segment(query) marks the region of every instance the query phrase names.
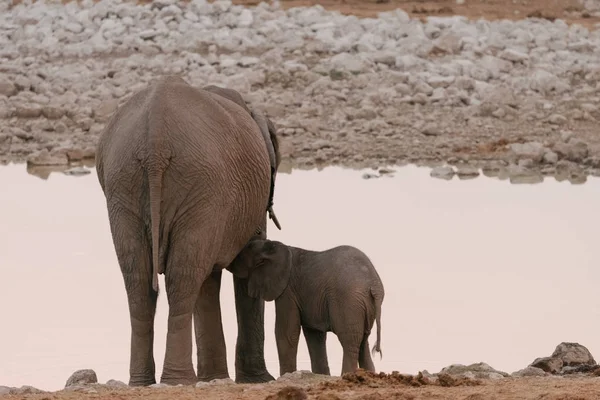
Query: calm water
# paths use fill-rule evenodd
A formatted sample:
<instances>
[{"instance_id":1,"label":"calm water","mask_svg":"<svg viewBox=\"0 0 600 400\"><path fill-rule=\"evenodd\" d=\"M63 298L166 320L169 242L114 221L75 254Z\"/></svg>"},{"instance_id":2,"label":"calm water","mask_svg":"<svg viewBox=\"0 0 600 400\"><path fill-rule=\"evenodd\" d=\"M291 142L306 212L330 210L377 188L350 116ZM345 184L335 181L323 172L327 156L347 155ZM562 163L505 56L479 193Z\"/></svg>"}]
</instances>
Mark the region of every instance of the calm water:
<instances>
[{"instance_id":1,"label":"calm water","mask_svg":"<svg viewBox=\"0 0 600 400\"><path fill-rule=\"evenodd\" d=\"M289 244L319 250L342 244L356 245L370 256L383 280L386 291L382 315L382 359L374 358L378 370L414 373L425 368L433 373L452 363L486 362L508 373L527 366L535 357L549 355L560 341L579 341L600 358L600 300L598 296L600 248L598 244L600 181L592 179L582 186L548 180L542 185L514 185L491 178L446 181L428 178L429 170L403 166L392 178L361 180L362 172L332 168L279 175L275 206L283 231L269 226L271 237ZM28 174L22 166L0 167L0 271L2 276L0 294L0 385L18 386L28 384L47 390L60 390L74 369L95 368L101 383L112 378L127 381L130 333L125 290L111 240L104 199L95 174L75 178L57 173L44 180ZM236 329L231 275L225 272L221 299L230 367L232 374ZM166 335L167 300L164 294L159 298L155 346L158 378L162 369ZM279 376L274 333L274 304L266 304L266 360L271 374ZM342 351L335 335L328 335L329 358L333 374L340 374ZM305 342L301 337L298 369L311 369Z\"/></svg>"}]
</instances>

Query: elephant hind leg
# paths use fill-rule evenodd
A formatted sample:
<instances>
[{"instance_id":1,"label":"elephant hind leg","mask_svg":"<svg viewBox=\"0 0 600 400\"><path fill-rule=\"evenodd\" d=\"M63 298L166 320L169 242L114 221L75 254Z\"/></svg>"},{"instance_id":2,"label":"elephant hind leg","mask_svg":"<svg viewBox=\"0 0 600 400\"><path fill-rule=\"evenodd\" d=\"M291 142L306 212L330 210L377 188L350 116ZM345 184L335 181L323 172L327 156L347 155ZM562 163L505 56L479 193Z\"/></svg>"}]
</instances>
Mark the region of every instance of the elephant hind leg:
<instances>
[{"instance_id":1,"label":"elephant hind leg","mask_svg":"<svg viewBox=\"0 0 600 400\"><path fill-rule=\"evenodd\" d=\"M355 372L358 366L359 356L363 336L359 326L353 327L349 325L348 330L342 332L336 333L343 349L342 374L350 372Z\"/></svg>"},{"instance_id":2,"label":"elephant hind leg","mask_svg":"<svg viewBox=\"0 0 600 400\"><path fill-rule=\"evenodd\" d=\"M197 383L197 377L193 367L192 358L192 317L202 285L212 270L214 258L208 249L214 248L207 233L200 231L187 231L176 235L171 234L165 274L165 283L169 307L166 349L161 383L172 385L182 384L187 385Z\"/></svg>"},{"instance_id":3,"label":"elephant hind leg","mask_svg":"<svg viewBox=\"0 0 600 400\"><path fill-rule=\"evenodd\" d=\"M226 354L226 348L222 324L220 301L220 291L222 275L222 270L218 269L213 271L203 284L195 306L194 315L194 324L196 336L198 373L197 374L198 380L206 382L215 379L220 379L229 378Z\"/></svg>"},{"instance_id":4,"label":"elephant hind leg","mask_svg":"<svg viewBox=\"0 0 600 400\"><path fill-rule=\"evenodd\" d=\"M366 334L361 344L359 355L359 367L368 371L375 372L375 367L370 353L368 339L368 335Z\"/></svg>"},{"instance_id":5,"label":"elephant hind leg","mask_svg":"<svg viewBox=\"0 0 600 400\"><path fill-rule=\"evenodd\" d=\"M118 207L114 206L109 208L109 219L115 250L123 277L127 294L131 325L131 347L130 351L129 386L146 386L156 383L155 376L155 363L153 355L154 327L154 322L157 300L157 294L152 287L152 276L151 244L146 234L146 229L141 219Z\"/></svg>"}]
</instances>

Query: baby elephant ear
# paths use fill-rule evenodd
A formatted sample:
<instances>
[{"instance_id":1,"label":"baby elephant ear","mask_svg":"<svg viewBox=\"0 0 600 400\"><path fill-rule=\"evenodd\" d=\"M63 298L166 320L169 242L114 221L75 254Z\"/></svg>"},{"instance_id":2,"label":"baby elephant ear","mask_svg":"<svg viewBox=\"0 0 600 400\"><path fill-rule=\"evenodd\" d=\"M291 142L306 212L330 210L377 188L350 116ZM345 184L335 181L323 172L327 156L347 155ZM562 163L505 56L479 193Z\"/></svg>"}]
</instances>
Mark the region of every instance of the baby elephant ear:
<instances>
[{"instance_id":1,"label":"baby elephant ear","mask_svg":"<svg viewBox=\"0 0 600 400\"><path fill-rule=\"evenodd\" d=\"M292 254L289 248L280 242L266 240L258 256L256 267L249 272L248 291L250 297L261 298L267 301L273 301L281 295L288 285L292 266Z\"/></svg>"}]
</instances>

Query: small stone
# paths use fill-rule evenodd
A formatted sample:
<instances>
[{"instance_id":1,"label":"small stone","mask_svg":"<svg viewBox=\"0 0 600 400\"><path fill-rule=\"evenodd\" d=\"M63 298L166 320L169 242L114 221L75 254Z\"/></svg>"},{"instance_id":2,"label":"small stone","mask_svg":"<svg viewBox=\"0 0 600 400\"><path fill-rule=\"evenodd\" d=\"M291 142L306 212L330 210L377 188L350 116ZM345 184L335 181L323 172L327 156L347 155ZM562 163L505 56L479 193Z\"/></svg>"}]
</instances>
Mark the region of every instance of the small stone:
<instances>
[{"instance_id":1,"label":"small stone","mask_svg":"<svg viewBox=\"0 0 600 400\"><path fill-rule=\"evenodd\" d=\"M251 57L245 56L239 60L238 64L243 67L250 67L250 66L258 64L260 62L259 58L255 57Z\"/></svg>"},{"instance_id":2,"label":"small stone","mask_svg":"<svg viewBox=\"0 0 600 400\"><path fill-rule=\"evenodd\" d=\"M558 373L562 369L563 363L561 359L550 357L542 357L544 358L539 358L535 360L529 367L535 367L540 369L546 372L554 374Z\"/></svg>"},{"instance_id":3,"label":"small stone","mask_svg":"<svg viewBox=\"0 0 600 400\"><path fill-rule=\"evenodd\" d=\"M560 142L555 144L553 149L556 154L560 157L574 162L579 162L583 161L587 157L589 153L589 149L587 144L581 140L576 139L572 139L567 143Z\"/></svg>"},{"instance_id":4,"label":"small stone","mask_svg":"<svg viewBox=\"0 0 600 400\"><path fill-rule=\"evenodd\" d=\"M512 373L511 376L516 377L522 377L541 376L546 376L547 374L545 371L540 368L529 366L528 367Z\"/></svg>"},{"instance_id":5,"label":"small stone","mask_svg":"<svg viewBox=\"0 0 600 400\"><path fill-rule=\"evenodd\" d=\"M427 80L427 82L431 87L436 88L441 87L445 88L449 86L455 81L455 77L453 76L444 77L446 76L441 76L439 77L432 77Z\"/></svg>"},{"instance_id":6,"label":"small stone","mask_svg":"<svg viewBox=\"0 0 600 400\"><path fill-rule=\"evenodd\" d=\"M556 164L558 161L558 154L552 151L548 151L544 154L543 159L543 161L547 164Z\"/></svg>"},{"instance_id":7,"label":"small stone","mask_svg":"<svg viewBox=\"0 0 600 400\"><path fill-rule=\"evenodd\" d=\"M456 175L457 175L459 179L463 180L468 179L472 179L478 177L480 174L479 169L474 167L468 166L462 166L457 168Z\"/></svg>"},{"instance_id":8,"label":"small stone","mask_svg":"<svg viewBox=\"0 0 600 400\"><path fill-rule=\"evenodd\" d=\"M70 376L66 383L65 387L90 384L98 382L96 374L94 370L90 369L83 369L75 372ZM46 165L53 165L53 164L45 164ZM36 164L39 165L45 165L43 164ZM54 164L55 166L60 164ZM66 155L65 158L66 161Z\"/></svg>"},{"instance_id":9,"label":"small stone","mask_svg":"<svg viewBox=\"0 0 600 400\"><path fill-rule=\"evenodd\" d=\"M424 126L421 130L421 134L428 136L437 136L441 134L442 132L439 126L435 123L428 123L424 125Z\"/></svg>"},{"instance_id":10,"label":"small stone","mask_svg":"<svg viewBox=\"0 0 600 400\"><path fill-rule=\"evenodd\" d=\"M230 378L224 378L222 379L214 379L209 382L212 385L219 385L217 386L226 385L232 385L236 383Z\"/></svg>"},{"instance_id":11,"label":"small stone","mask_svg":"<svg viewBox=\"0 0 600 400\"><path fill-rule=\"evenodd\" d=\"M280 390L276 393L266 397L265 400L304 400L308 399L308 395L306 391L302 388L294 387L288 386L290 387L285 387Z\"/></svg>"},{"instance_id":12,"label":"small stone","mask_svg":"<svg viewBox=\"0 0 600 400\"><path fill-rule=\"evenodd\" d=\"M36 105L32 105L28 106L20 106L16 108L14 115L18 118L28 119L41 117L42 113L42 108Z\"/></svg>"},{"instance_id":13,"label":"small stone","mask_svg":"<svg viewBox=\"0 0 600 400\"><path fill-rule=\"evenodd\" d=\"M521 62L525 61L529 59L529 55L513 49L504 49L498 56L499 58L514 62Z\"/></svg>"},{"instance_id":14,"label":"small stone","mask_svg":"<svg viewBox=\"0 0 600 400\"><path fill-rule=\"evenodd\" d=\"M305 370L293 371L295 372L286 373L278 378L277 379L278 382L285 381L283 382L292 381L304 381L313 380L319 377L319 375L315 374L310 371Z\"/></svg>"},{"instance_id":15,"label":"small stone","mask_svg":"<svg viewBox=\"0 0 600 400\"><path fill-rule=\"evenodd\" d=\"M17 94L18 90L14 83L9 80L9 79L2 77L0 77L0 95L1 95L9 97Z\"/></svg>"},{"instance_id":16,"label":"small stone","mask_svg":"<svg viewBox=\"0 0 600 400\"><path fill-rule=\"evenodd\" d=\"M436 167L431 170L430 175L430 176L434 178L447 180L451 180L455 174L455 172L453 168L449 166L439 166L441 167Z\"/></svg>"},{"instance_id":17,"label":"small stone","mask_svg":"<svg viewBox=\"0 0 600 400\"><path fill-rule=\"evenodd\" d=\"M447 32L434 41L434 50L450 54L455 54L460 53L462 45L461 37L451 32Z\"/></svg>"},{"instance_id":18,"label":"small stone","mask_svg":"<svg viewBox=\"0 0 600 400\"><path fill-rule=\"evenodd\" d=\"M417 80L414 86L414 90L418 93L422 93L428 96L432 94L434 90L433 89L429 84L421 80Z\"/></svg>"},{"instance_id":19,"label":"small stone","mask_svg":"<svg viewBox=\"0 0 600 400\"><path fill-rule=\"evenodd\" d=\"M553 114L548 117L548 121L550 124L557 125L563 125L567 123L568 122L567 118L562 115L558 114Z\"/></svg>"},{"instance_id":20,"label":"small stone","mask_svg":"<svg viewBox=\"0 0 600 400\"><path fill-rule=\"evenodd\" d=\"M84 28L83 27L82 25L76 22L72 22L65 24L65 26L64 26L67 31L77 34L82 32Z\"/></svg>"},{"instance_id":21,"label":"small stone","mask_svg":"<svg viewBox=\"0 0 600 400\"><path fill-rule=\"evenodd\" d=\"M142 31L139 33L139 37L144 40L149 40L155 37L159 33L155 30L153 29L150 29Z\"/></svg>"},{"instance_id":22,"label":"small stone","mask_svg":"<svg viewBox=\"0 0 600 400\"><path fill-rule=\"evenodd\" d=\"M129 387L126 383L123 382L118 380L111 379L106 382L106 386L118 388L122 388Z\"/></svg>"},{"instance_id":23,"label":"small stone","mask_svg":"<svg viewBox=\"0 0 600 400\"><path fill-rule=\"evenodd\" d=\"M169 385L162 383L157 383L149 385L150 388L153 388L162 389L171 387L171 385Z\"/></svg>"},{"instance_id":24,"label":"small stone","mask_svg":"<svg viewBox=\"0 0 600 400\"><path fill-rule=\"evenodd\" d=\"M243 9L239 16L238 15L238 20L237 25L240 27L249 27L253 24L254 20L254 18L251 10L249 9Z\"/></svg>"},{"instance_id":25,"label":"small stone","mask_svg":"<svg viewBox=\"0 0 600 400\"><path fill-rule=\"evenodd\" d=\"M362 178L366 180L371 179L375 179L380 177L380 176L375 174L369 173L364 173L362 176Z\"/></svg>"},{"instance_id":26,"label":"small stone","mask_svg":"<svg viewBox=\"0 0 600 400\"><path fill-rule=\"evenodd\" d=\"M92 172L88 169L83 167L76 167L65 170L63 173L66 175L77 176L79 176L86 175L91 173Z\"/></svg>"},{"instance_id":27,"label":"small stone","mask_svg":"<svg viewBox=\"0 0 600 400\"><path fill-rule=\"evenodd\" d=\"M38 166L51 166L68 165L68 160L66 154L50 154L47 149L43 149L37 154L30 157L27 161L27 165ZM74 377L72 376L69 380Z\"/></svg>"},{"instance_id":28,"label":"small stone","mask_svg":"<svg viewBox=\"0 0 600 400\"><path fill-rule=\"evenodd\" d=\"M348 53L340 53L330 58L330 62L333 68L340 70L346 70L352 73L360 73L365 71L366 67L365 61L356 55Z\"/></svg>"},{"instance_id":29,"label":"small stone","mask_svg":"<svg viewBox=\"0 0 600 400\"><path fill-rule=\"evenodd\" d=\"M13 395L17 395L36 394L45 393L45 392L32 386L24 385L19 388L15 388L11 389L11 393L9 393Z\"/></svg>"},{"instance_id":30,"label":"small stone","mask_svg":"<svg viewBox=\"0 0 600 400\"><path fill-rule=\"evenodd\" d=\"M510 148L515 155L516 155L518 159L525 158L531 159L536 162L540 162L543 158L546 151L545 147L541 143L537 142L528 142L523 144L519 143L514 143L510 145Z\"/></svg>"},{"instance_id":31,"label":"small stone","mask_svg":"<svg viewBox=\"0 0 600 400\"><path fill-rule=\"evenodd\" d=\"M65 110L56 107L48 106L44 106L41 113L45 118L52 120L57 120L61 118L65 115Z\"/></svg>"},{"instance_id":32,"label":"small stone","mask_svg":"<svg viewBox=\"0 0 600 400\"><path fill-rule=\"evenodd\" d=\"M492 116L497 117L495 118L501 119L506 116L506 110L505 112L504 108L498 108L498 109L493 112L492 111Z\"/></svg>"}]
</instances>

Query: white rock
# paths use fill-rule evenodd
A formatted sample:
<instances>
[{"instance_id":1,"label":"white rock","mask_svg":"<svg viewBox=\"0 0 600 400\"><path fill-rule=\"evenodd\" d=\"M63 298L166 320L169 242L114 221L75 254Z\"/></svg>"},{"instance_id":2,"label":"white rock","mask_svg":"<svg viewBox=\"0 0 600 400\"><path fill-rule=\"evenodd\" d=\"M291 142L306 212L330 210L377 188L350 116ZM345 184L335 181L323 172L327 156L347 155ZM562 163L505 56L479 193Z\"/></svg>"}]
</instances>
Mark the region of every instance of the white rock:
<instances>
[{"instance_id":1,"label":"white rock","mask_svg":"<svg viewBox=\"0 0 600 400\"><path fill-rule=\"evenodd\" d=\"M546 152L545 148L542 143L536 142L528 142L523 144L519 143L514 143L510 145L512 152L519 158L531 159L536 162L540 162L544 156Z\"/></svg>"},{"instance_id":2,"label":"white rock","mask_svg":"<svg viewBox=\"0 0 600 400\"><path fill-rule=\"evenodd\" d=\"M365 71L367 67L366 62L358 56L352 54L346 53L341 53L334 56L330 58L330 65L334 68L340 70L346 70L353 73L360 73Z\"/></svg>"},{"instance_id":3,"label":"white rock","mask_svg":"<svg viewBox=\"0 0 600 400\"><path fill-rule=\"evenodd\" d=\"M237 18L238 18L237 26L242 27L249 27L253 24L254 20L254 18L251 10L249 9L244 9Z\"/></svg>"},{"instance_id":4,"label":"white rock","mask_svg":"<svg viewBox=\"0 0 600 400\"><path fill-rule=\"evenodd\" d=\"M525 53L512 49L504 49L498 56L503 59L514 62L521 62L525 61L529 59L529 55Z\"/></svg>"}]
</instances>

